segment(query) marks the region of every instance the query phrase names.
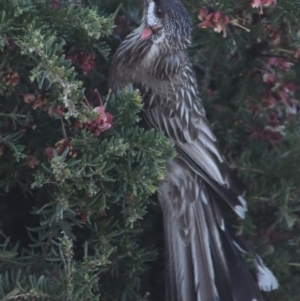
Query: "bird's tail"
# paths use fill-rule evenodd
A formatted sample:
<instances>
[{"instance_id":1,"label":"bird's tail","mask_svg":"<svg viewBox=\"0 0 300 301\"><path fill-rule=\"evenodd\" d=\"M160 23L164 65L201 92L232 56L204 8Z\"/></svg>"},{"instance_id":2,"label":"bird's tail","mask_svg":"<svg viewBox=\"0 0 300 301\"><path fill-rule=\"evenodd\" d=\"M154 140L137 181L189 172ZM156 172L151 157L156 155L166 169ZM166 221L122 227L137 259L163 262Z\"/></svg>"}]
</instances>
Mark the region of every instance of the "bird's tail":
<instances>
[{"instance_id":1,"label":"bird's tail","mask_svg":"<svg viewBox=\"0 0 300 301\"><path fill-rule=\"evenodd\" d=\"M252 276L242 256L250 250L241 238L236 236L232 227L226 221L216 198L209 190L206 183L196 174L192 171L179 159L174 159L167 164L168 172L166 181L159 187L159 199L163 210L166 253L166 261L167 301L258 301L262 300L259 289L268 291L278 287L277 281L273 274L263 263L260 257L254 253L254 265L257 270L257 280Z\"/></svg>"}]
</instances>

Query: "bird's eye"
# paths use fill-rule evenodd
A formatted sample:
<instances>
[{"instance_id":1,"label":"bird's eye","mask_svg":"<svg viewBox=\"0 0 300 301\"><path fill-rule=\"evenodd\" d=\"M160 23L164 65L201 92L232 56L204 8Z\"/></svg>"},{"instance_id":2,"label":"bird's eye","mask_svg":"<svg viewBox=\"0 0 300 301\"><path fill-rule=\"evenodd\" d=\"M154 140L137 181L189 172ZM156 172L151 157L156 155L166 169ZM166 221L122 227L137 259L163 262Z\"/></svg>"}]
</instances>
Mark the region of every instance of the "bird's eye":
<instances>
[{"instance_id":1,"label":"bird's eye","mask_svg":"<svg viewBox=\"0 0 300 301\"><path fill-rule=\"evenodd\" d=\"M160 7L156 7L156 14L158 18L163 18L164 16L164 12Z\"/></svg>"}]
</instances>

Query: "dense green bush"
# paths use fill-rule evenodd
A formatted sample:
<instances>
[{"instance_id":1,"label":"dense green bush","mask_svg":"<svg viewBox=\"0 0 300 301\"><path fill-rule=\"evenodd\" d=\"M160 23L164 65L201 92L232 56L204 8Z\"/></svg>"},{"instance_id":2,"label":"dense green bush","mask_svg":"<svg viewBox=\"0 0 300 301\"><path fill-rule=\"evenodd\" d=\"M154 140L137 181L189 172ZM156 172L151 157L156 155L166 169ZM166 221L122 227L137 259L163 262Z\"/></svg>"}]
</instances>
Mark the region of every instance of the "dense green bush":
<instances>
[{"instance_id":1,"label":"dense green bush","mask_svg":"<svg viewBox=\"0 0 300 301\"><path fill-rule=\"evenodd\" d=\"M107 88L101 81L105 78L104 70L109 49L103 38L112 34L114 16L105 14L99 7L65 4L61 1L20 1L0 1L1 20L0 51L1 62L0 107L0 162L0 210L2 251L0 251L0 300L99 300L127 299L136 300L140 295L140 278L148 262L154 259L156 252L143 237L143 216L159 181L163 179L165 170L164 161L174 153L169 142L162 134L140 129L135 124L139 119L138 114L142 106L138 91L128 91L112 97L103 105L102 98L95 88L105 92Z\"/></svg>"},{"instance_id":2,"label":"dense green bush","mask_svg":"<svg viewBox=\"0 0 300 301\"><path fill-rule=\"evenodd\" d=\"M13 300L164 300L163 277L163 253L161 217L155 198L150 199L165 171L164 162L175 154L171 145L162 134L143 130L137 126L142 103L137 91L127 91L107 98L107 75L110 55L126 35L139 25L141 13L139 0L127 0L121 9L117 0L67 2L60 0L16 0L0 2L0 225L1 229L0 242L0 300ZM189 50L209 120L220 142L221 147L231 165L245 182L250 215L237 230L246 234L280 281L280 289L264 296L267 301L300 300L299 214L300 206L298 182L300 177L299 96L300 66L300 4L293 0L248 0L238 1L230 0L212 1L194 0L186 2L195 24L193 45Z\"/></svg>"}]
</instances>

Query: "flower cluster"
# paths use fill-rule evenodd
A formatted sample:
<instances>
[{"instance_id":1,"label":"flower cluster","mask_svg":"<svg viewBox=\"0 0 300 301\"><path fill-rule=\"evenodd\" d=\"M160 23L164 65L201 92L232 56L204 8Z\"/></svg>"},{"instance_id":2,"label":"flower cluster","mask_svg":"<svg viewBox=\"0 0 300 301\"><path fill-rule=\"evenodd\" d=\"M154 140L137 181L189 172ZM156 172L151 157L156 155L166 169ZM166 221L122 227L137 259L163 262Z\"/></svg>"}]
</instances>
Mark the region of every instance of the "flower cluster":
<instances>
[{"instance_id":1,"label":"flower cluster","mask_svg":"<svg viewBox=\"0 0 300 301\"><path fill-rule=\"evenodd\" d=\"M79 66L79 67L82 71L84 74L88 74L90 71L96 67L95 56L94 54L88 53L81 51L79 52L77 52L71 55L66 57L66 59L70 60L72 63L73 64Z\"/></svg>"},{"instance_id":2,"label":"flower cluster","mask_svg":"<svg viewBox=\"0 0 300 301\"><path fill-rule=\"evenodd\" d=\"M93 109L97 114L96 118L85 123L77 122L75 125L76 128L88 130L94 134L94 137L99 137L100 133L111 128L113 120L113 116L110 113L106 112L103 106L98 106Z\"/></svg>"},{"instance_id":3,"label":"flower cluster","mask_svg":"<svg viewBox=\"0 0 300 301\"><path fill-rule=\"evenodd\" d=\"M39 161L35 155L27 155L26 158L26 162L29 167L29 168L33 169L37 166L39 165Z\"/></svg>"},{"instance_id":4,"label":"flower cluster","mask_svg":"<svg viewBox=\"0 0 300 301\"><path fill-rule=\"evenodd\" d=\"M260 117L263 112L266 117L266 122L264 128L260 129L255 129L253 126L249 127L250 139L256 138L260 138L269 142L272 144L277 143L283 139L285 128L291 117L298 114L298 108L297 108L299 101L295 98L296 86L295 84L284 79L283 73L287 70L291 68L293 64L283 58L277 57L271 57L265 61L266 71L260 69L251 71L251 77L255 76L255 73L259 73L263 82L265 83L265 90L263 91L261 96L262 100L261 104L250 105L249 108L255 116Z\"/></svg>"},{"instance_id":5,"label":"flower cluster","mask_svg":"<svg viewBox=\"0 0 300 301\"><path fill-rule=\"evenodd\" d=\"M46 148L44 152L48 160L52 160L54 156L53 154L54 150L55 150L58 156L62 155L63 153L66 149L67 148L69 149L68 154L69 157L76 158L77 156L77 151L75 151L71 143L71 140L68 138L64 138L57 142L54 147L50 147Z\"/></svg>"},{"instance_id":6,"label":"flower cluster","mask_svg":"<svg viewBox=\"0 0 300 301\"><path fill-rule=\"evenodd\" d=\"M267 38L268 38L270 45L274 47L278 47L282 42L282 34L280 30L280 28L277 28L269 24L264 24L263 27L263 31Z\"/></svg>"},{"instance_id":7,"label":"flower cluster","mask_svg":"<svg viewBox=\"0 0 300 301\"><path fill-rule=\"evenodd\" d=\"M269 71L264 72L262 76L263 82L266 83L268 88L265 94L265 102L266 106L271 108L276 107L279 105L285 105L286 113L294 115L297 113L296 106L298 102L294 97L296 90L296 85L293 83L282 79L283 75L282 73L287 70L291 68L293 64L282 58L274 57L270 57L267 61L266 65Z\"/></svg>"},{"instance_id":8,"label":"flower cluster","mask_svg":"<svg viewBox=\"0 0 300 301\"><path fill-rule=\"evenodd\" d=\"M202 22L197 26L200 28L206 28L211 27L217 32L223 32L223 37L227 36L226 26L230 23L229 17L225 15L224 15L220 12L219 11L210 13L209 12L207 8L203 8L199 11L198 16L198 17Z\"/></svg>"},{"instance_id":9,"label":"flower cluster","mask_svg":"<svg viewBox=\"0 0 300 301\"><path fill-rule=\"evenodd\" d=\"M267 62L267 64L271 67L277 67L281 70L283 71L291 68L293 64L292 63L287 61L286 59L277 57L270 57Z\"/></svg>"},{"instance_id":10,"label":"flower cluster","mask_svg":"<svg viewBox=\"0 0 300 301\"><path fill-rule=\"evenodd\" d=\"M30 93L22 94L25 103L29 104L34 110L39 109L41 109L47 112L49 116L56 117L54 118L59 118L63 117L66 110L65 106L61 105L58 105L53 108L51 105L49 108L49 103L47 107L46 105L47 97L47 93L42 92L37 94L33 93Z\"/></svg>"},{"instance_id":11,"label":"flower cluster","mask_svg":"<svg viewBox=\"0 0 300 301\"><path fill-rule=\"evenodd\" d=\"M15 86L19 83L20 79L20 78L17 72L9 72L7 73L3 76L2 81L6 86Z\"/></svg>"},{"instance_id":12,"label":"flower cluster","mask_svg":"<svg viewBox=\"0 0 300 301\"><path fill-rule=\"evenodd\" d=\"M24 102L31 105L34 110L39 109L37 108L42 108L45 104L45 95L41 94L41 93L37 95L33 93L28 93L23 95L24 97Z\"/></svg>"}]
</instances>

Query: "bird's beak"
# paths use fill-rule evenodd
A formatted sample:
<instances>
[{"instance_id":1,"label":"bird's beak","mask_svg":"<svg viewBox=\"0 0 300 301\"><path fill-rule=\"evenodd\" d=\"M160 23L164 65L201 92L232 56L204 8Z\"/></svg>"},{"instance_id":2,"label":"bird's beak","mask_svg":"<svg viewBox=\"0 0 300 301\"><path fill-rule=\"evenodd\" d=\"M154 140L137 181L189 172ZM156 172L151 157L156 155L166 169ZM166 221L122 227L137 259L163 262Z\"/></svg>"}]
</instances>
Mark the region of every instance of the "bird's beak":
<instances>
[{"instance_id":1,"label":"bird's beak","mask_svg":"<svg viewBox=\"0 0 300 301\"><path fill-rule=\"evenodd\" d=\"M155 32L159 31L162 27L162 25L158 24L157 25L151 26L150 27L153 32Z\"/></svg>"},{"instance_id":2,"label":"bird's beak","mask_svg":"<svg viewBox=\"0 0 300 301\"><path fill-rule=\"evenodd\" d=\"M141 35L142 39L147 39L151 38L151 37L153 33L157 33L162 27L160 24L156 24L158 25L150 26L146 27L142 32Z\"/></svg>"}]
</instances>

